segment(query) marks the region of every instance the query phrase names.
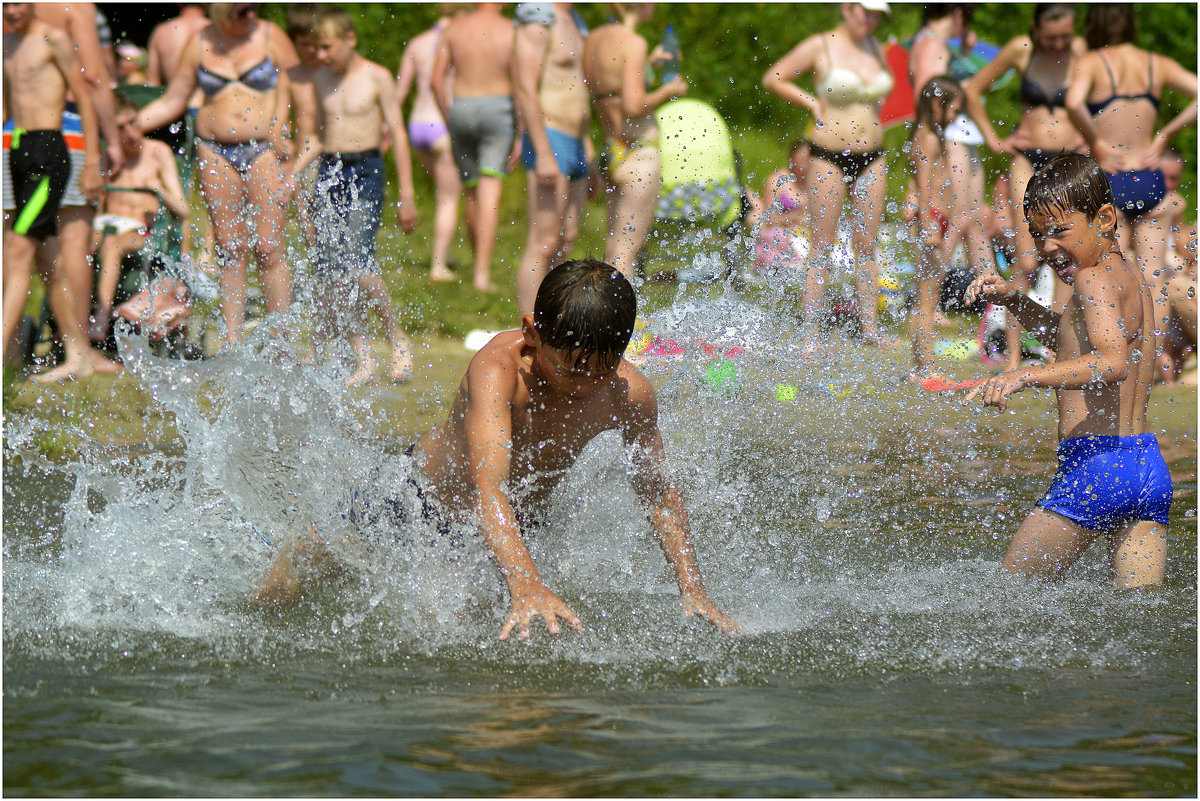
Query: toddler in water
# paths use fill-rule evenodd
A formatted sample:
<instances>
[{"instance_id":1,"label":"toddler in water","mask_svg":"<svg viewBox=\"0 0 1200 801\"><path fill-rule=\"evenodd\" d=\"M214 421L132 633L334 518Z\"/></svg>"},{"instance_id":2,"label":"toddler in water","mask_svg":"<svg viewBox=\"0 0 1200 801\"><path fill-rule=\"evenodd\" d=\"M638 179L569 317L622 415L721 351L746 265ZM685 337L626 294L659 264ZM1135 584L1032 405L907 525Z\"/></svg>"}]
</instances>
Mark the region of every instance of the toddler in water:
<instances>
[{"instance_id":1,"label":"toddler in water","mask_svg":"<svg viewBox=\"0 0 1200 801\"><path fill-rule=\"evenodd\" d=\"M515 630L527 639L533 619L543 617L551 633L558 633L560 617L579 632L583 622L544 584L525 544L526 533L558 483L591 440L604 431L617 429L633 452L633 487L648 514L650 525L674 573L686 615L700 615L728 633L739 627L707 597L691 542L689 519L680 492L670 478L658 425L656 393L649 381L622 357L633 331L637 304L633 287L614 267L594 259L561 263L546 276L537 292L533 315L522 315L520 329L498 334L473 357L445 420L408 449L417 464L416 474L407 480L420 501L423 516L448 531L448 521L457 515L477 519L479 533L507 584L513 608L499 635L503 641ZM315 529L310 538L283 546L255 598L261 604L278 605L294 601L301 593L297 557L318 565L328 558ZM391 514L399 528L410 527L403 501L376 494L384 482L372 482L369 501L352 503L348 516L357 522ZM521 488L519 498L509 488Z\"/></svg>"},{"instance_id":2,"label":"toddler in water","mask_svg":"<svg viewBox=\"0 0 1200 801\"><path fill-rule=\"evenodd\" d=\"M920 378L938 378L934 352L935 317L945 275L945 267L951 256L947 235L955 205L951 189L951 167L947 156L945 131L962 110L965 98L962 86L946 75L933 77L922 88L916 106L916 122L912 137L911 157L915 173L916 207L920 245L917 266L917 300L912 312L910 331L913 345L914 375Z\"/></svg>"},{"instance_id":3,"label":"toddler in water","mask_svg":"<svg viewBox=\"0 0 1200 801\"><path fill-rule=\"evenodd\" d=\"M1014 289L998 274L979 276L965 292L968 304L980 298L1004 306L1017 316L1023 327L1058 354L1051 364L1026 366L987 378L965 396L964 404L977 397L1003 410L1011 395L1029 386L1052 388L1057 392L1059 419L1058 469L1049 490L1017 530L1002 563L1003 570L1051 579L1064 573L1102 534L1107 540L1115 584L1128 588L1161 583L1165 574L1165 532L1172 495L1171 479L1154 434L1146 431L1147 408L1153 379L1156 344L1152 295L1137 266L1127 262L1116 242L1117 215L1112 189L1100 166L1090 157L1070 153L1059 155L1030 179L1024 198L1024 214L1041 258L1074 291L1063 313L1055 314Z\"/></svg>"}]
</instances>

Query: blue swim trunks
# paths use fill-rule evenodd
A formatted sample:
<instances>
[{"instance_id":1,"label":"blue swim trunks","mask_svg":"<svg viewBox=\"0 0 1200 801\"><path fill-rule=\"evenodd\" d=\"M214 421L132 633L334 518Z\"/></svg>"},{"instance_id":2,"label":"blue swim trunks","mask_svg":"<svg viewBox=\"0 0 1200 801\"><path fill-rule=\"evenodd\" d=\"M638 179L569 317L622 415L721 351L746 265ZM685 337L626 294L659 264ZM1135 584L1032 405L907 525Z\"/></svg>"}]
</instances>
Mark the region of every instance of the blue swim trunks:
<instances>
[{"instance_id":1,"label":"blue swim trunks","mask_svg":"<svg viewBox=\"0 0 1200 801\"><path fill-rule=\"evenodd\" d=\"M1107 531L1132 521L1152 521L1166 526L1173 493L1171 479L1156 438L1152 433L1133 436L1094 436L1063 439L1058 446L1058 468L1050 489L1037 506L1060 515L1091 531Z\"/></svg>"},{"instance_id":2,"label":"blue swim trunks","mask_svg":"<svg viewBox=\"0 0 1200 801\"><path fill-rule=\"evenodd\" d=\"M570 180L586 178L588 174L588 166L583 141L560 131L547 127L546 132L560 172ZM523 164L526 170L533 170L536 166L536 155L530 138L526 132L523 136Z\"/></svg>"}]
</instances>

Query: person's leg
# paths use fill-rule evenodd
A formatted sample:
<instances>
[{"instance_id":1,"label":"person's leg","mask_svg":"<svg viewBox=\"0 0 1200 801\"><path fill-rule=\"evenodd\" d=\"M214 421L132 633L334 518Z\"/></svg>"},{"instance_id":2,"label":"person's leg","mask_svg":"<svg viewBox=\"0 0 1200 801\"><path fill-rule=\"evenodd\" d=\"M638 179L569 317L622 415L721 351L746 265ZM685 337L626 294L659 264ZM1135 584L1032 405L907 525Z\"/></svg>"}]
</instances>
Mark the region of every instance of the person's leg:
<instances>
[{"instance_id":1,"label":"person's leg","mask_svg":"<svg viewBox=\"0 0 1200 801\"><path fill-rule=\"evenodd\" d=\"M92 341L102 341L107 335L110 322L123 259L127 253L139 251L143 243L143 237L136 231L130 231L125 233L109 235L102 240L99 250L101 268L96 295L95 313L89 329L89 336Z\"/></svg>"},{"instance_id":2,"label":"person's leg","mask_svg":"<svg viewBox=\"0 0 1200 801\"><path fill-rule=\"evenodd\" d=\"M923 378L939 378L934 350L934 346L937 309L945 276L944 243L931 244L921 243L916 268L917 295L910 318L910 335L912 342L914 361L914 375Z\"/></svg>"},{"instance_id":3,"label":"person's leg","mask_svg":"<svg viewBox=\"0 0 1200 801\"><path fill-rule=\"evenodd\" d=\"M854 186L854 222L852 243L855 256L855 285L863 338L868 343L891 345L891 341L883 337L878 325L878 303L879 293L877 251L878 237L883 219L884 206L886 201L886 170L884 158L879 158L859 177Z\"/></svg>"},{"instance_id":4,"label":"person's leg","mask_svg":"<svg viewBox=\"0 0 1200 801\"><path fill-rule=\"evenodd\" d=\"M614 202L610 205L609 234L605 261L621 272L628 279L633 280L638 254L642 249L653 225L654 213L660 189L660 157L657 148L644 146L632 150L623 164L612 175Z\"/></svg>"},{"instance_id":5,"label":"person's leg","mask_svg":"<svg viewBox=\"0 0 1200 801\"><path fill-rule=\"evenodd\" d=\"M285 254L284 241L287 205L285 198L285 174L283 166L273 151L268 151L257 157L252 163L244 179L248 203L246 210L253 218L252 232L254 249L267 312L286 315L291 303L291 277Z\"/></svg>"},{"instance_id":6,"label":"person's leg","mask_svg":"<svg viewBox=\"0 0 1200 801\"><path fill-rule=\"evenodd\" d=\"M455 277L448 269L448 254L457 226L459 198L462 193L462 184L450 150L450 138L445 134L435 142L431 153L420 153L422 161L434 180L435 195L434 242L429 278L435 281L451 280Z\"/></svg>"},{"instance_id":7,"label":"person's leg","mask_svg":"<svg viewBox=\"0 0 1200 801\"><path fill-rule=\"evenodd\" d=\"M1142 586L1160 584L1164 581L1166 562L1166 531L1163 525L1150 521L1138 521L1125 525L1109 536L1109 549L1114 583L1121 588L1134 588Z\"/></svg>"},{"instance_id":8,"label":"person's leg","mask_svg":"<svg viewBox=\"0 0 1200 801\"><path fill-rule=\"evenodd\" d=\"M91 205L78 206L65 206L58 209L59 268L65 271L64 276L76 301L78 318L87 322L92 310L93 290L95 286L94 267L91 258L94 209Z\"/></svg>"},{"instance_id":9,"label":"person's leg","mask_svg":"<svg viewBox=\"0 0 1200 801\"><path fill-rule=\"evenodd\" d=\"M359 280L359 292L366 311L375 313L384 326L391 350L391 369L388 377L393 381L402 382L409 380L412 374L413 354L411 342L401 328L395 314L387 288L381 276L373 273L363 273Z\"/></svg>"},{"instance_id":10,"label":"person's leg","mask_svg":"<svg viewBox=\"0 0 1200 801\"><path fill-rule=\"evenodd\" d=\"M557 264L562 252L564 221L571 182L560 173L554 186L548 187L538 184L530 170L528 174L527 200L528 232L517 281L519 315L532 314L537 290L552 265Z\"/></svg>"},{"instance_id":11,"label":"person's leg","mask_svg":"<svg viewBox=\"0 0 1200 801\"><path fill-rule=\"evenodd\" d=\"M1100 534L1086 529L1060 515L1036 506L1023 522L1014 536L1002 561L1001 568L1012 573L1047 579L1057 578L1073 565Z\"/></svg>"},{"instance_id":12,"label":"person's leg","mask_svg":"<svg viewBox=\"0 0 1200 801\"><path fill-rule=\"evenodd\" d=\"M246 305L246 278L249 255L248 235L243 219L246 207L246 189L240 174L228 161L217 155L205 144L198 142L197 153L201 190L213 231L213 254L220 272L221 299L220 306L227 344L240 341Z\"/></svg>"},{"instance_id":13,"label":"person's leg","mask_svg":"<svg viewBox=\"0 0 1200 801\"><path fill-rule=\"evenodd\" d=\"M29 292L37 247L37 242L32 238L18 234L10 228L4 230L3 251L3 327L4 361L10 361L9 346L17 333Z\"/></svg>"},{"instance_id":14,"label":"person's leg","mask_svg":"<svg viewBox=\"0 0 1200 801\"><path fill-rule=\"evenodd\" d=\"M503 185L502 178L488 174L482 174L474 190L476 211L474 285L476 290L483 292L494 291L490 278L490 270L498 224L499 208Z\"/></svg>"},{"instance_id":15,"label":"person's leg","mask_svg":"<svg viewBox=\"0 0 1200 801\"><path fill-rule=\"evenodd\" d=\"M824 290L842 208L848 189L843 173L837 165L814 156L810 163L810 187L809 226L811 239L808 256L804 269L802 307L805 328L810 338L814 338L824 310L825 300Z\"/></svg>"}]
</instances>

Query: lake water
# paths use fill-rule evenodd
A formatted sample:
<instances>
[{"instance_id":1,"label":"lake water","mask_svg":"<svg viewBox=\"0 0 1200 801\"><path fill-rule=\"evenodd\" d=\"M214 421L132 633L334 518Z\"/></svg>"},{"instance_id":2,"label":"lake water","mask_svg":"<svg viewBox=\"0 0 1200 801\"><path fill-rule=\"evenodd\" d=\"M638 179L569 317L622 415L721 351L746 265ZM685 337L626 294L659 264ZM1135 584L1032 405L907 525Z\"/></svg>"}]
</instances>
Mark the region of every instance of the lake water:
<instances>
[{"instance_id":1,"label":"lake water","mask_svg":"<svg viewBox=\"0 0 1200 801\"><path fill-rule=\"evenodd\" d=\"M582 617L587 631L550 637L539 623L530 642L496 642L508 605L500 580L478 541L457 548L418 528L344 546L349 569L287 614L263 613L246 600L271 558L269 543L305 531L311 519L334 540L344 532L334 505L376 466L401 472L414 425L381 430L371 393L348 393L326 376L259 347L192 364L129 356L142 385L174 419L181 437L131 449L89 440L87 423L71 423L84 446L73 459L48 460L37 446L49 423L37 415L8 415L4 472L4 792L10 795L288 796L595 795L599 796L852 795L1196 795L1197 668L1195 391L1159 392L1152 416L1176 481L1166 586L1133 594L1111 590L1103 547L1095 546L1061 583L1046 586L1002 577L995 572L1009 537L1054 472L1054 414L1048 393L1022 392L1007 414L961 408L951 397L923 394L902 382L908 357L843 345L820 361L791 352L780 329L731 299L708 304L679 304L652 316L652 328L681 342L685 355L647 358L646 371L658 387L665 440L692 516L694 536L708 591L748 632L732 639L680 614L677 592L624 479L627 459L616 437L597 440L558 491L549 525L532 537L531 550L548 584ZM419 381L393 393L413 417L438 412L447 388L421 389ZM750 348L721 373L696 338L720 355L734 344ZM778 382L796 387L795 401L776 401Z\"/></svg>"}]
</instances>

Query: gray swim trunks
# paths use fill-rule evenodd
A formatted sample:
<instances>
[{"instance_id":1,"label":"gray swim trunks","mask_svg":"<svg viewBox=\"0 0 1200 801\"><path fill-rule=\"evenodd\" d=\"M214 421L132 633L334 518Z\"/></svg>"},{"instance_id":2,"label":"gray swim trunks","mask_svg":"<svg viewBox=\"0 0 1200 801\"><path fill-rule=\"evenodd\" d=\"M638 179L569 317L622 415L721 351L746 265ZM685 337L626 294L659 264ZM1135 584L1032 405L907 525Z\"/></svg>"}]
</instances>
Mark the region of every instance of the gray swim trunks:
<instances>
[{"instance_id":1,"label":"gray swim trunks","mask_svg":"<svg viewBox=\"0 0 1200 801\"><path fill-rule=\"evenodd\" d=\"M446 122L449 130L453 155L464 185L473 187L482 175L501 177L507 175L507 164L515 136L514 110L511 95L456 98L451 105Z\"/></svg>"}]
</instances>

